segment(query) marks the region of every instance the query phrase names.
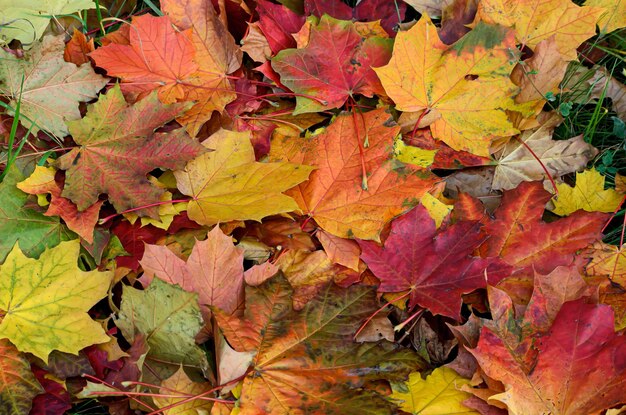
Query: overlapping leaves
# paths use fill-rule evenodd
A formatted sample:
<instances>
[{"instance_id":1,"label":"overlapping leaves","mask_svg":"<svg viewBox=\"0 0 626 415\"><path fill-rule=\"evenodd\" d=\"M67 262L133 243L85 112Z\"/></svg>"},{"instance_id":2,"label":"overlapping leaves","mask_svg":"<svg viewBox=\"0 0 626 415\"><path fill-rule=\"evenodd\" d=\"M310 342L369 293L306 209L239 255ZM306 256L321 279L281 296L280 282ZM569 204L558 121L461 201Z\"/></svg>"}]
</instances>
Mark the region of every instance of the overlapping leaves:
<instances>
[{"instance_id":1,"label":"overlapping leaves","mask_svg":"<svg viewBox=\"0 0 626 415\"><path fill-rule=\"evenodd\" d=\"M128 8L116 13L129 21L99 17L112 2L100 0L98 13L73 15L88 26L65 45L62 36L40 36L67 23L62 15L93 6L77 0L50 0L41 4L0 0L0 105L0 162L6 165L0 195L0 413L57 412L88 402L112 413L318 414L467 413L560 414L597 413L626 404L626 343L626 290L624 248L599 242L610 218L624 200L623 178L602 164L581 173L599 152L589 142L592 134L563 136L568 97L584 86L614 120L614 135L620 135L623 86L604 69L585 79L581 63L567 82L562 81L581 41L624 25L619 4L589 0L581 7L568 0L396 1L364 0L355 5L329 0L230 1L166 0L145 3L156 16ZM617 53L610 35L592 43L606 53ZM559 93L560 109L551 108Z\"/></svg>"}]
</instances>

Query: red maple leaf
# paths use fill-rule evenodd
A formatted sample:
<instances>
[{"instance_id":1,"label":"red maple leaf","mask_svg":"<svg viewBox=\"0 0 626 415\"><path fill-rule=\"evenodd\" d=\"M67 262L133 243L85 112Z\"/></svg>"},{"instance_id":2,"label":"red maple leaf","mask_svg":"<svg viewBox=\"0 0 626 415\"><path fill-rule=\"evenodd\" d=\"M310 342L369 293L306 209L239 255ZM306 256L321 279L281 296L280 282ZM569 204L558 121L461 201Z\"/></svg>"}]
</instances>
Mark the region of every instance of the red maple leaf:
<instances>
[{"instance_id":1,"label":"red maple leaf","mask_svg":"<svg viewBox=\"0 0 626 415\"><path fill-rule=\"evenodd\" d=\"M508 274L511 269L495 259L484 259L473 257L472 253L486 238L482 232L480 223L476 221L463 221L438 231L433 220L424 207L421 205L392 222L391 232L382 248L373 242L358 240L362 250L361 257L381 283L378 292L400 292L410 290L409 306L413 307L419 305L430 310L433 314L442 314L456 319L460 318L461 295L486 286L486 272L492 284Z\"/></svg>"}]
</instances>

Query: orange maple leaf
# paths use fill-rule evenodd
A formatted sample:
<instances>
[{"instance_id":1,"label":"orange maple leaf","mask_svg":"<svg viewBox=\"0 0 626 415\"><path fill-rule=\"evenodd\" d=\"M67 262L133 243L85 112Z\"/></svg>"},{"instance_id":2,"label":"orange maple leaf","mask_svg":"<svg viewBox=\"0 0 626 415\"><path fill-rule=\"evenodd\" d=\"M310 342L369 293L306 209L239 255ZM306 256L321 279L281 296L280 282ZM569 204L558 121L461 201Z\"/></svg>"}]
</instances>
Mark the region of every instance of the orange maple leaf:
<instances>
[{"instance_id":1,"label":"orange maple leaf","mask_svg":"<svg viewBox=\"0 0 626 415\"><path fill-rule=\"evenodd\" d=\"M105 69L108 75L122 78L121 88L125 95L129 95L135 98L141 98L154 90L158 90L159 99L164 103L171 103L184 99L187 93L184 85L197 70L198 66L193 60L195 52L193 45L190 39L191 31L175 32L168 17L155 17L148 14L132 18L131 30L129 32L129 44L112 43L106 46L99 48L89 55L95 60L97 65Z\"/></svg>"},{"instance_id":2,"label":"orange maple leaf","mask_svg":"<svg viewBox=\"0 0 626 415\"><path fill-rule=\"evenodd\" d=\"M436 193L442 191L442 184L436 176L426 170L404 165L390 158L394 138L399 132L399 126L389 126L390 116L383 108L359 115L353 114L341 114L321 133L310 138L289 137L272 141L271 158L286 158L291 162L317 167L311 174L309 180L290 190L286 193L295 199L304 213L314 218L321 228L334 235L344 238L356 237L360 239L377 240L384 225L394 217L416 205L423 194L429 191ZM363 168L367 177L368 190L362 188ZM369 145L363 149L360 143L366 137Z\"/></svg>"},{"instance_id":3,"label":"orange maple leaf","mask_svg":"<svg viewBox=\"0 0 626 415\"><path fill-rule=\"evenodd\" d=\"M213 111L223 112L225 106L236 98L236 94L226 75L235 71L241 66L242 53L237 46L232 36L224 26L216 14L211 0L161 0L161 8L170 18L175 25L184 30L188 29L192 32L190 37L195 53L194 61L198 66L198 71L188 80L188 84L185 89L186 93L185 100L197 102L193 107L177 120L186 127L191 136L195 136L203 124L210 119Z\"/></svg>"}]
</instances>

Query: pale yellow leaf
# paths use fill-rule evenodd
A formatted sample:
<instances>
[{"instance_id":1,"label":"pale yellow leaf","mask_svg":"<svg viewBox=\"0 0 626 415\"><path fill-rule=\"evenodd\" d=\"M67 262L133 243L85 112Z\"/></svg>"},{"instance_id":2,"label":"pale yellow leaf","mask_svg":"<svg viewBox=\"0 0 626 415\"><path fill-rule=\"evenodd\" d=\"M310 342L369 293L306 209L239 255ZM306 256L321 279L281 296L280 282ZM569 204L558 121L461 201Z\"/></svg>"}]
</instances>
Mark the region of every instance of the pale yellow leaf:
<instances>
[{"instance_id":1,"label":"pale yellow leaf","mask_svg":"<svg viewBox=\"0 0 626 415\"><path fill-rule=\"evenodd\" d=\"M554 201L554 207L553 212L561 216L566 216L580 209L590 212L603 212L610 213L615 211L619 206L623 199L623 195L612 189L604 189L605 177L593 168L592 169L576 174L576 182L574 188L564 183L557 184L558 195Z\"/></svg>"}]
</instances>

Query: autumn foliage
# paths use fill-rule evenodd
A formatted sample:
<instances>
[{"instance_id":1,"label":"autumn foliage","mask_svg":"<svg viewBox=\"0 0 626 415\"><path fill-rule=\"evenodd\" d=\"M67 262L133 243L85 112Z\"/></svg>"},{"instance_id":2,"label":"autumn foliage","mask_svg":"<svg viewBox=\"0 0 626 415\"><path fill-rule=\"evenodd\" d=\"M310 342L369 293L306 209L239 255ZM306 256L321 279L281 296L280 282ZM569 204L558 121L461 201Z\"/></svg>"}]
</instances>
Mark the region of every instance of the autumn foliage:
<instances>
[{"instance_id":1,"label":"autumn foliage","mask_svg":"<svg viewBox=\"0 0 626 415\"><path fill-rule=\"evenodd\" d=\"M137 414L519 414L615 414L626 405L626 258L623 246L603 242L604 233L626 197L626 179L589 167L599 152L584 135L555 138L566 111L551 104L555 95L589 84L577 52L585 40L626 27L624 2L589 0L581 6L567 0L361 0L180 0L130 1L117 17L101 18L116 2L81 0L27 2L0 0L0 341L0 415L83 413ZM624 86L598 69L606 88L597 97L609 99L617 118L626 119Z\"/></svg>"}]
</instances>

